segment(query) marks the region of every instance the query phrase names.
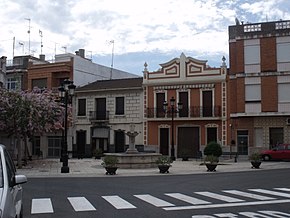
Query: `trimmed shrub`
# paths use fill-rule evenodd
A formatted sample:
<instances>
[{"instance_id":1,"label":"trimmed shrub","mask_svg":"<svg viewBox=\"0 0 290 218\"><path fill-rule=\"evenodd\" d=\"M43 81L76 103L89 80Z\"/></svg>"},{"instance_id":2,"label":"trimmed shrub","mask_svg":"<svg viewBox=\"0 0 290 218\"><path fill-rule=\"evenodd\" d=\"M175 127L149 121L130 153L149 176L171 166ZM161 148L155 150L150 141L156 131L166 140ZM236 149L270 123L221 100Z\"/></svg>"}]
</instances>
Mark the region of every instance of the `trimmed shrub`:
<instances>
[{"instance_id":1,"label":"trimmed shrub","mask_svg":"<svg viewBox=\"0 0 290 218\"><path fill-rule=\"evenodd\" d=\"M220 144L216 142L211 142L207 144L204 150L204 155L212 155L218 157L220 157L222 154L222 149Z\"/></svg>"}]
</instances>

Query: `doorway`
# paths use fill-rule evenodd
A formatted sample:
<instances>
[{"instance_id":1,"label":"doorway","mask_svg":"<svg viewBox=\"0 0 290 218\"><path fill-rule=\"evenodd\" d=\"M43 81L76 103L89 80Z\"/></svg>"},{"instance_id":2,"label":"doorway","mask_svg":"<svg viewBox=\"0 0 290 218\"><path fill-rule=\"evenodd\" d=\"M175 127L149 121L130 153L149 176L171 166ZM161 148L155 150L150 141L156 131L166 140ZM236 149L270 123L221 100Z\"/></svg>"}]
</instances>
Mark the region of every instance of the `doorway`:
<instances>
[{"instance_id":1,"label":"doorway","mask_svg":"<svg viewBox=\"0 0 290 218\"><path fill-rule=\"evenodd\" d=\"M169 128L160 128L160 153L163 155L169 155Z\"/></svg>"},{"instance_id":2,"label":"doorway","mask_svg":"<svg viewBox=\"0 0 290 218\"><path fill-rule=\"evenodd\" d=\"M237 144L238 154L241 155L248 155L248 130L240 130L238 131L237 132Z\"/></svg>"},{"instance_id":3,"label":"doorway","mask_svg":"<svg viewBox=\"0 0 290 218\"><path fill-rule=\"evenodd\" d=\"M181 157L185 155L189 157L196 157L199 152L200 147L199 140L199 127L179 127L178 130L178 144L177 157Z\"/></svg>"},{"instance_id":4,"label":"doorway","mask_svg":"<svg viewBox=\"0 0 290 218\"><path fill-rule=\"evenodd\" d=\"M124 131L120 130L116 130L118 131L115 131L115 151L116 153L120 153L125 151L125 135Z\"/></svg>"},{"instance_id":5,"label":"doorway","mask_svg":"<svg viewBox=\"0 0 290 218\"><path fill-rule=\"evenodd\" d=\"M80 130L81 131L77 131L76 134L77 151L77 156L80 157L84 157L85 153L86 139L86 131Z\"/></svg>"}]
</instances>

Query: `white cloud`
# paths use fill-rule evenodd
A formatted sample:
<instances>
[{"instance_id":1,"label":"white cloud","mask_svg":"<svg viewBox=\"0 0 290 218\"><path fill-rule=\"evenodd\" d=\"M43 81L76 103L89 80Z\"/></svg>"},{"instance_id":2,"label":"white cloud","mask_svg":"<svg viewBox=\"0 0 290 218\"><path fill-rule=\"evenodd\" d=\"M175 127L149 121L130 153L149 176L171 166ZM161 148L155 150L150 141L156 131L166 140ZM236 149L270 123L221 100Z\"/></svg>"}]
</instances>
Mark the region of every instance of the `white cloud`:
<instances>
[{"instance_id":1,"label":"white cloud","mask_svg":"<svg viewBox=\"0 0 290 218\"><path fill-rule=\"evenodd\" d=\"M0 11L0 15L2 19L2 31L0 37L0 52L10 58L12 57L12 51L13 37L16 37L14 55L22 55L22 47L17 44L21 41L25 43L25 52L28 53L28 22L25 18L31 18L31 50L35 50L35 55L40 54L40 43L39 28L43 33L43 51L48 57L52 57L55 53L63 53L66 46L68 52L73 52L80 48L84 48L93 54L108 55L112 52L112 45L106 42L114 39L115 53L120 55L132 52L151 52L158 51L162 52L187 51L197 56L223 54L228 53L228 25L234 25L235 17L252 22L265 21L266 16L270 19L290 19L290 9L289 0L258 0L251 4L246 0L157 0L138 1L134 0L54 0L47 1L43 0L32 1L20 0L1 0L0 7L6 9Z\"/></svg>"}]
</instances>

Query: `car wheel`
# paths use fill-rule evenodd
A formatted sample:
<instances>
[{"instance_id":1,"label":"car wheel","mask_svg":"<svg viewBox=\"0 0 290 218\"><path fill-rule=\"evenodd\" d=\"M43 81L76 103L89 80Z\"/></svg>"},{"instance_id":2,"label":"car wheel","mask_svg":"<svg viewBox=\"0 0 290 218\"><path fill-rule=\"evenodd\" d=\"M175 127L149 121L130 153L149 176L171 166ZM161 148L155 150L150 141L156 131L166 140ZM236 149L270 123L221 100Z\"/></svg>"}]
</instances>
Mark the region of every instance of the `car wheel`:
<instances>
[{"instance_id":1,"label":"car wheel","mask_svg":"<svg viewBox=\"0 0 290 218\"><path fill-rule=\"evenodd\" d=\"M263 158L264 161L268 161L272 158L268 155L264 155Z\"/></svg>"}]
</instances>

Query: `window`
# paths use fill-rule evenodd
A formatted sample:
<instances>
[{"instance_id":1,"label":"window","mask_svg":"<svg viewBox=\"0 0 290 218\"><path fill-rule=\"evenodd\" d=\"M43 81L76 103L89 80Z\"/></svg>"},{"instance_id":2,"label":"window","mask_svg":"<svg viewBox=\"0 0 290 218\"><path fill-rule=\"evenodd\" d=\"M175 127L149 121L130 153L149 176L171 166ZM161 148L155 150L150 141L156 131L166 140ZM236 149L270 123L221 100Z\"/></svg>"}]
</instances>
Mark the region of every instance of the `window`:
<instances>
[{"instance_id":1,"label":"window","mask_svg":"<svg viewBox=\"0 0 290 218\"><path fill-rule=\"evenodd\" d=\"M116 103L115 114L118 115L124 115L124 97L116 97Z\"/></svg>"},{"instance_id":2,"label":"window","mask_svg":"<svg viewBox=\"0 0 290 218\"><path fill-rule=\"evenodd\" d=\"M202 116L205 117L212 117L213 115L213 95L212 90L206 90L202 91Z\"/></svg>"},{"instance_id":3,"label":"window","mask_svg":"<svg viewBox=\"0 0 290 218\"><path fill-rule=\"evenodd\" d=\"M289 96L290 90L290 83L279 83L278 86L278 102L281 103L290 103L290 94Z\"/></svg>"},{"instance_id":4,"label":"window","mask_svg":"<svg viewBox=\"0 0 290 218\"><path fill-rule=\"evenodd\" d=\"M165 112L164 111L163 106L165 99L165 93L156 93L156 116L159 117L163 117L165 116Z\"/></svg>"},{"instance_id":5,"label":"window","mask_svg":"<svg viewBox=\"0 0 290 218\"><path fill-rule=\"evenodd\" d=\"M86 116L86 99L78 99L78 116Z\"/></svg>"},{"instance_id":6,"label":"window","mask_svg":"<svg viewBox=\"0 0 290 218\"><path fill-rule=\"evenodd\" d=\"M276 147L276 145L283 143L284 133L284 132L283 128L275 127L271 127L273 128L269 128L270 142L270 146L272 147Z\"/></svg>"},{"instance_id":7,"label":"window","mask_svg":"<svg viewBox=\"0 0 290 218\"><path fill-rule=\"evenodd\" d=\"M244 51L245 65L250 64L260 64L260 45L252 45L250 46L245 46Z\"/></svg>"},{"instance_id":8,"label":"window","mask_svg":"<svg viewBox=\"0 0 290 218\"><path fill-rule=\"evenodd\" d=\"M188 92L179 92L179 102L183 104L181 105L183 106L181 110L179 112L179 117L188 117L188 111L189 113L188 106Z\"/></svg>"},{"instance_id":9,"label":"window","mask_svg":"<svg viewBox=\"0 0 290 218\"><path fill-rule=\"evenodd\" d=\"M14 164L7 150L4 150L5 159L7 168L7 173L9 186L12 187L14 184L14 180L16 172L16 169Z\"/></svg>"},{"instance_id":10,"label":"window","mask_svg":"<svg viewBox=\"0 0 290 218\"><path fill-rule=\"evenodd\" d=\"M277 62L290 62L290 42L286 43L281 43L277 44Z\"/></svg>"},{"instance_id":11,"label":"window","mask_svg":"<svg viewBox=\"0 0 290 218\"><path fill-rule=\"evenodd\" d=\"M43 78L45 79L33 79L32 82L32 87L30 88L34 89L32 88L37 87L41 89L43 88L47 88L47 78Z\"/></svg>"},{"instance_id":12,"label":"window","mask_svg":"<svg viewBox=\"0 0 290 218\"><path fill-rule=\"evenodd\" d=\"M245 101L248 102L260 102L261 100L261 85L259 84L246 84L245 87Z\"/></svg>"},{"instance_id":13,"label":"window","mask_svg":"<svg viewBox=\"0 0 290 218\"><path fill-rule=\"evenodd\" d=\"M7 89L10 90L17 90L19 87L19 83L18 79L14 78L8 78L7 81Z\"/></svg>"},{"instance_id":14,"label":"window","mask_svg":"<svg viewBox=\"0 0 290 218\"><path fill-rule=\"evenodd\" d=\"M57 136L53 137L48 137L48 157L60 157L61 146L61 142L62 140L61 136Z\"/></svg>"},{"instance_id":15,"label":"window","mask_svg":"<svg viewBox=\"0 0 290 218\"><path fill-rule=\"evenodd\" d=\"M34 136L32 140L32 154L35 155L40 156L40 137L38 136Z\"/></svg>"}]
</instances>

